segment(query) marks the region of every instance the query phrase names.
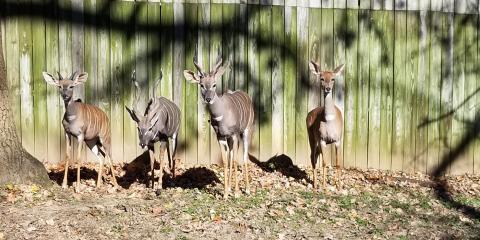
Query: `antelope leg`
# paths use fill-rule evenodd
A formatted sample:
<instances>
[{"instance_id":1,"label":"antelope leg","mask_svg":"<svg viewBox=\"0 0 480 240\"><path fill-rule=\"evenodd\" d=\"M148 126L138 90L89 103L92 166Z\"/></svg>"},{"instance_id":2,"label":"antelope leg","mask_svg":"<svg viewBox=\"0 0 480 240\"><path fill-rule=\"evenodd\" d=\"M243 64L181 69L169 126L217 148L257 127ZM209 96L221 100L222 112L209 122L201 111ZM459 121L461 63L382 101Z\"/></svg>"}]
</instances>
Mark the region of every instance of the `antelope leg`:
<instances>
[{"instance_id":1,"label":"antelope leg","mask_svg":"<svg viewBox=\"0 0 480 240\"><path fill-rule=\"evenodd\" d=\"M166 144L162 142L161 144L160 142L159 159L160 169L160 173L158 181L157 189L163 189L163 173L165 166L164 156L166 148L168 149L168 145L167 147Z\"/></svg>"},{"instance_id":2,"label":"antelope leg","mask_svg":"<svg viewBox=\"0 0 480 240\"><path fill-rule=\"evenodd\" d=\"M340 174L340 166L339 162L340 158L341 146L340 144L335 144L336 158L336 179L335 181L337 184L338 185Z\"/></svg>"},{"instance_id":3,"label":"antelope leg","mask_svg":"<svg viewBox=\"0 0 480 240\"><path fill-rule=\"evenodd\" d=\"M77 193L80 192L80 173L81 163L82 159L81 158L83 143L83 135L80 135L76 138L78 138L78 144L77 161L77 176L76 191Z\"/></svg>"},{"instance_id":4,"label":"antelope leg","mask_svg":"<svg viewBox=\"0 0 480 240\"><path fill-rule=\"evenodd\" d=\"M99 166L97 182L96 187L98 188L102 185L103 167L104 164L103 159L101 155L100 150L98 145L96 145L91 148L91 149L94 154L95 154L99 161Z\"/></svg>"},{"instance_id":5,"label":"antelope leg","mask_svg":"<svg viewBox=\"0 0 480 240\"><path fill-rule=\"evenodd\" d=\"M154 146L150 146L149 148L150 164L150 169L151 173L150 180L151 188L154 189L155 185L154 177L155 179L154 169L155 159Z\"/></svg>"},{"instance_id":6,"label":"antelope leg","mask_svg":"<svg viewBox=\"0 0 480 240\"><path fill-rule=\"evenodd\" d=\"M243 168L245 179L246 188L245 192L248 194L250 194L250 185L249 181L248 164L249 160L248 156L249 150L249 137L250 137L247 131L246 131L243 136L243 164L244 164Z\"/></svg>"},{"instance_id":7,"label":"antelope leg","mask_svg":"<svg viewBox=\"0 0 480 240\"><path fill-rule=\"evenodd\" d=\"M62 188L65 189L69 188L68 187L68 172L69 162L71 159L71 150L72 152L71 143L72 145L71 140L70 134L69 136L68 133L65 133L66 141L66 160L64 172L64 176L62 184Z\"/></svg>"},{"instance_id":8,"label":"antelope leg","mask_svg":"<svg viewBox=\"0 0 480 240\"><path fill-rule=\"evenodd\" d=\"M223 164L224 170L224 199L227 199L228 197L229 187L228 178L229 180L228 171L228 156L227 154L229 150L228 147L227 141L225 140L219 140L219 142L221 150Z\"/></svg>"},{"instance_id":9,"label":"antelope leg","mask_svg":"<svg viewBox=\"0 0 480 240\"><path fill-rule=\"evenodd\" d=\"M314 146L311 153L311 161L313 172L313 188L316 189L317 189L317 169L318 153L318 147L316 146Z\"/></svg>"}]
</instances>

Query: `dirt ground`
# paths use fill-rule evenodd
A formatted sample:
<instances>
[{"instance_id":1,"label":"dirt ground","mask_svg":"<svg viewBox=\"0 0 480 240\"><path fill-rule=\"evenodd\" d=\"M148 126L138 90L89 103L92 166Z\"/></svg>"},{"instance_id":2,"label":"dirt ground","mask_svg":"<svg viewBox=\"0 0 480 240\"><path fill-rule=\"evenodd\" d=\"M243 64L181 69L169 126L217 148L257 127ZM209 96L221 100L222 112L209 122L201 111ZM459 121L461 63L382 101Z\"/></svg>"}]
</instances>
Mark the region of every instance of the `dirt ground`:
<instances>
[{"instance_id":1,"label":"dirt ground","mask_svg":"<svg viewBox=\"0 0 480 240\"><path fill-rule=\"evenodd\" d=\"M96 165L88 165L82 169L82 190L80 194L74 193L72 185L68 190L62 190L58 184L46 189L33 185L4 185L0 191L0 239L227 239L471 239L480 239L480 221L478 213L480 209L480 176L462 176L445 178L452 201L441 200L438 196L438 186L425 175L370 170L362 171L351 169L342 171L338 188L332 184L334 169L328 169L329 184L325 190L312 191L310 180L311 172L281 161L253 164L253 192L249 195L243 194L239 197L223 201L222 194L223 171L217 166L180 169L180 174L176 179L164 178L164 190L158 195L145 184L147 166L137 166L129 165L116 168L120 189L115 190L110 183L109 172L104 178L104 185L99 189L95 189ZM50 166L50 178L59 183L63 177L62 166ZM75 171L71 169L69 183L75 181ZM245 186L241 180L241 190Z\"/></svg>"}]
</instances>

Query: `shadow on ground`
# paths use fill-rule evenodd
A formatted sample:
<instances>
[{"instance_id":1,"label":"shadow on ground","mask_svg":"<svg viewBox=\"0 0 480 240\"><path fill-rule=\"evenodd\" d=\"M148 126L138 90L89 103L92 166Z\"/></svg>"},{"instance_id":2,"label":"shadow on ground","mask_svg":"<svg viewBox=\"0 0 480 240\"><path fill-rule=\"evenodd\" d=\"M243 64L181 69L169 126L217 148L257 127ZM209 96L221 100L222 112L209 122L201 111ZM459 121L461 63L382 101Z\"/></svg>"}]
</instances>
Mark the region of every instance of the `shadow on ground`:
<instances>
[{"instance_id":1,"label":"shadow on ground","mask_svg":"<svg viewBox=\"0 0 480 240\"><path fill-rule=\"evenodd\" d=\"M259 167L265 172L279 172L285 176L294 178L296 180L306 180L309 184L312 181L308 177L306 172L295 165L293 163L292 159L288 156L284 154L280 155L276 155L271 158L265 162L261 162L254 156L250 155L250 160Z\"/></svg>"}]
</instances>

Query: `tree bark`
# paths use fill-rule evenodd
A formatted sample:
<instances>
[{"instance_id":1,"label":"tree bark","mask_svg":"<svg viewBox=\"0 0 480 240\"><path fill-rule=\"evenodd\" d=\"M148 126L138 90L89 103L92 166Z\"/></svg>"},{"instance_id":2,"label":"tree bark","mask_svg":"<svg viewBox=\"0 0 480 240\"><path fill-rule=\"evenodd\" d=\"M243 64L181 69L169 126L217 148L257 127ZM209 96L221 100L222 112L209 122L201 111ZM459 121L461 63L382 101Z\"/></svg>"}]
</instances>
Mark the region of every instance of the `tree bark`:
<instances>
[{"instance_id":1,"label":"tree bark","mask_svg":"<svg viewBox=\"0 0 480 240\"><path fill-rule=\"evenodd\" d=\"M17 134L11 108L8 85L6 77L6 71L2 47L0 45L0 186L6 183L25 184L29 184L33 183L43 185L47 185L51 184L46 170L44 166L40 161L36 159L23 148ZM1 28L0 30L0 44L2 35Z\"/></svg>"}]
</instances>

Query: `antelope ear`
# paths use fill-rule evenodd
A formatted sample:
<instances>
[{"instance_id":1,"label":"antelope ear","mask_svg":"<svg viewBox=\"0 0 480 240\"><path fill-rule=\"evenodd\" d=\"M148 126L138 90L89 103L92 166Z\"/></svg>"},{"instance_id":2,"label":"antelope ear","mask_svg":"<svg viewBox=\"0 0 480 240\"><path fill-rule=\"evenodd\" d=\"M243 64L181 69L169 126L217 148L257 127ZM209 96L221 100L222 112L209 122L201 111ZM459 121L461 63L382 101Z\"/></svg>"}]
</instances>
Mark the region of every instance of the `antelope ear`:
<instances>
[{"instance_id":1,"label":"antelope ear","mask_svg":"<svg viewBox=\"0 0 480 240\"><path fill-rule=\"evenodd\" d=\"M59 81L53 77L54 76L47 72L42 72L42 74L44 78L45 81L49 84L57 86L60 86Z\"/></svg>"},{"instance_id":2,"label":"antelope ear","mask_svg":"<svg viewBox=\"0 0 480 240\"><path fill-rule=\"evenodd\" d=\"M337 68L335 68L334 72L337 76L343 73L344 68L344 64L339 65Z\"/></svg>"},{"instance_id":3,"label":"antelope ear","mask_svg":"<svg viewBox=\"0 0 480 240\"><path fill-rule=\"evenodd\" d=\"M75 84L75 86L78 85L85 83L87 81L88 75L86 72L83 72L75 76L75 79L73 80Z\"/></svg>"},{"instance_id":4,"label":"antelope ear","mask_svg":"<svg viewBox=\"0 0 480 240\"><path fill-rule=\"evenodd\" d=\"M309 68L312 73L316 75L319 75L321 71L320 68L320 66L316 63L314 61L310 61L309 64Z\"/></svg>"},{"instance_id":5,"label":"antelope ear","mask_svg":"<svg viewBox=\"0 0 480 240\"><path fill-rule=\"evenodd\" d=\"M200 79L199 75L195 73L192 71L188 70L184 70L184 76L186 80L192 83L196 83L198 84L200 80Z\"/></svg>"},{"instance_id":6,"label":"antelope ear","mask_svg":"<svg viewBox=\"0 0 480 240\"><path fill-rule=\"evenodd\" d=\"M137 123L141 122L140 121L135 112L136 111L129 109L126 105L125 107L126 109L132 119L133 120Z\"/></svg>"}]
</instances>

